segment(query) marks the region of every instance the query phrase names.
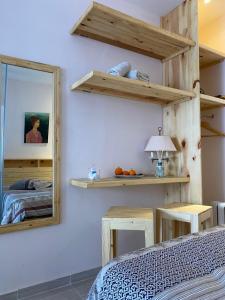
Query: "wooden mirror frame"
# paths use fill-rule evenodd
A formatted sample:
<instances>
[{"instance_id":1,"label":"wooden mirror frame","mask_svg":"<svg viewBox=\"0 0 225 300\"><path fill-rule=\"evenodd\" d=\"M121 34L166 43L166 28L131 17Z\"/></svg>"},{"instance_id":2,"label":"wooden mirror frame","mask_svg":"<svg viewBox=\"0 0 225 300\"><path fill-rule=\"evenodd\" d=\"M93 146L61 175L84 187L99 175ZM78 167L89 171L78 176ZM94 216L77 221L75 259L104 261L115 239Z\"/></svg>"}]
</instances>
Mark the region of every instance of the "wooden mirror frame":
<instances>
[{"instance_id":1,"label":"wooden mirror frame","mask_svg":"<svg viewBox=\"0 0 225 300\"><path fill-rule=\"evenodd\" d=\"M54 103L53 107L54 111L54 118L53 133L54 137L53 141L54 143L53 147L54 151L53 158L53 183L54 181L53 190L53 216L49 217L30 220L24 221L20 223L14 224L0 225L0 233L6 233L24 230L58 224L60 223L60 68L56 66L49 65L8 56L0 55L0 68L1 64L5 64L41 71L51 73L54 75ZM1 87L1 81L0 84Z\"/></svg>"}]
</instances>

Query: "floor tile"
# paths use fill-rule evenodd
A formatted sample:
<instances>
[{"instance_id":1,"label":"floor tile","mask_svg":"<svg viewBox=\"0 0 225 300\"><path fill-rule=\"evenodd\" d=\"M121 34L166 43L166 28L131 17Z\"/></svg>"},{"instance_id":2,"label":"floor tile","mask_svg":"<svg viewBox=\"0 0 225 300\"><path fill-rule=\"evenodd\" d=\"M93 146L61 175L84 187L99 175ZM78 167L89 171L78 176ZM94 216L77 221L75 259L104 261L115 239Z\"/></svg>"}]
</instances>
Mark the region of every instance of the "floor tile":
<instances>
[{"instance_id":1,"label":"floor tile","mask_svg":"<svg viewBox=\"0 0 225 300\"><path fill-rule=\"evenodd\" d=\"M40 292L37 294L32 296L30 295L26 295L25 297L21 297L21 293L19 299L22 300L86 300L87 298L88 293L95 279L95 276L84 280L78 281L70 285L64 287L53 289L52 290L50 285L50 290L45 292ZM4 296L3 300L15 300L15 294L9 294ZM30 289L29 292L31 291ZM0 299L1 300L1 296Z\"/></svg>"},{"instance_id":2,"label":"floor tile","mask_svg":"<svg viewBox=\"0 0 225 300\"><path fill-rule=\"evenodd\" d=\"M68 276L59 279L44 283L33 286L19 290L18 294L19 296L19 298L23 298L31 296L35 294L49 292L47 291L55 289L57 288L64 287L70 283L70 276Z\"/></svg>"},{"instance_id":3,"label":"floor tile","mask_svg":"<svg viewBox=\"0 0 225 300\"><path fill-rule=\"evenodd\" d=\"M81 297L86 297L95 279L95 277L93 277L87 280L81 281L73 284L73 287L75 287Z\"/></svg>"},{"instance_id":4,"label":"floor tile","mask_svg":"<svg viewBox=\"0 0 225 300\"><path fill-rule=\"evenodd\" d=\"M17 298L17 292L13 292L15 293L11 293L4 295L0 296L0 300L16 300Z\"/></svg>"},{"instance_id":5,"label":"floor tile","mask_svg":"<svg viewBox=\"0 0 225 300\"><path fill-rule=\"evenodd\" d=\"M75 287L71 286L67 287L57 289L44 293L39 294L31 297L21 298L21 300L81 300L81 298L78 291Z\"/></svg>"},{"instance_id":6,"label":"floor tile","mask_svg":"<svg viewBox=\"0 0 225 300\"><path fill-rule=\"evenodd\" d=\"M71 276L71 282L72 284L78 282L78 281L87 280L87 279L92 277L96 277L99 272L101 268L99 267L95 268L90 270L75 274Z\"/></svg>"}]
</instances>

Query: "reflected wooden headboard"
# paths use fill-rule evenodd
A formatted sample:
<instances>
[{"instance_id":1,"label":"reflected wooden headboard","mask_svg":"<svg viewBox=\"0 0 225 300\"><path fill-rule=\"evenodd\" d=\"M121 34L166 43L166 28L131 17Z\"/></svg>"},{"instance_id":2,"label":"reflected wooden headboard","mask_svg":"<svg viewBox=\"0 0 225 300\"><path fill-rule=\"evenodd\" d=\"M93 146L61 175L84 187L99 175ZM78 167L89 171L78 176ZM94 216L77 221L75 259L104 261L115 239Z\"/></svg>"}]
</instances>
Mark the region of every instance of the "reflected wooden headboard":
<instances>
[{"instance_id":1,"label":"reflected wooden headboard","mask_svg":"<svg viewBox=\"0 0 225 300\"><path fill-rule=\"evenodd\" d=\"M7 186L21 179L33 179L52 180L53 175L52 164L52 160L50 159L5 159L4 161L3 182L3 186Z\"/></svg>"}]
</instances>

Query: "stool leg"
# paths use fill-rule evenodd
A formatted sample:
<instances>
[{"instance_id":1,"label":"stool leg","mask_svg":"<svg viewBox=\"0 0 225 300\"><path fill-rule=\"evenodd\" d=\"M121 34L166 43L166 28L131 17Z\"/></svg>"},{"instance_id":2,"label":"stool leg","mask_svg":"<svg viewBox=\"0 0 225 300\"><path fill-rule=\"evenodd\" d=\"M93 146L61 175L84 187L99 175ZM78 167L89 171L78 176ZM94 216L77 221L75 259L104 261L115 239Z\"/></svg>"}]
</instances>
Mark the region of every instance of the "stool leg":
<instances>
[{"instance_id":1,"label":"stool leg","mask_svg":"<svg viewBox=\"0 0 225 300\"><path fill-rule=\"evenodd\" d=\"M163 240L163 219L160 213L159 218L159 242L161 243Z\"/></svg>"},{"instance_id":2,"label":"stool leg","mask_svg":"<svg viewBox=\"0 0 225 300\"><path fill-rule=\"evenodd\" d=\"M108 263L111 257L110 252L111 254L111 245L110 222L105 220L102 220L102 266L103 266L107 263Z\"/></svg>"},{"instance_id":3,"label":"stool leg","mask_svg":"<svg viewBox=\"0 0 225 300\"><path fill-rule=\"evenodd\" d=\"M110 257L111 259L117 256L117 231L115 230L111 230L111 234L110 232L111 238L111 252Z\"/></svg>"},{"instance_id":4,"label":"stool leg","mask_svg":"<svg viewBox=\"0 0 225 300\"><path fill-rule=\"evenodd\" d=\"M146 222L145 229L145 246L146 248L154 245L154 233L153 222Z\"/></svg>"},{"instance_id":5,"label":"stool leg","mask_svg":"<svg viewBox=\"0 0 225 300\"><path fill-rule=\"evenodd\" d=\"M205 230L207 226L207 220L206 220L200 224L201 230Z\"/></svg>"},{"instance_id":6,"label":"stool leg","mask_svg":"<svg viewBox=\"0 0 225 300\"><path fill-rule=\"evenodd\" d=\"M174 222L176 221L172 220L166 220L167 233L166 237L167 238L163 240L169 240L173 238L174 238Z\"/></svg>"},{"instance_id":7,"label":"stool leg","mask_svg":"<svg viewBox=\"0 0 225 300\"><path fill-rule=\"evenodd\" d=\"M213 227L213 215L212 215L205 221L206 225L206 229Z\"/></svg>"},{"instance_id":8,"label":"stool leg","mask_svg":"<svg viewBox=\"0 0 225 300\"><path fill-rule=\"evenodd\" d=\"M179 221L175 221L177 220L171 222L173 222L173 238L175 238L179 237L180 234Z\"/></svg>"},{"instance_id":9,"label":"stool leg","mask_svg":"<svg viewBox=\"0 0 225 300\"><path fill-rule=\"evenodd\" d=\"M192 216L191 221L191 233L194 233L199 232L200 222L199 223L199 218L196 214L196 216Z\"/></svg>"},{"instance_id":10,"label":"stool leg","mask_svg":"<svg viewBox=\"0 0 225 300\"><path fill-rule=\"evenodd\" d=\"M160 213L156 208L155 213L155 222L156 230L155 228L156 232L156 243L159 243L160 239Z\"/></svg>"}]
</instances>

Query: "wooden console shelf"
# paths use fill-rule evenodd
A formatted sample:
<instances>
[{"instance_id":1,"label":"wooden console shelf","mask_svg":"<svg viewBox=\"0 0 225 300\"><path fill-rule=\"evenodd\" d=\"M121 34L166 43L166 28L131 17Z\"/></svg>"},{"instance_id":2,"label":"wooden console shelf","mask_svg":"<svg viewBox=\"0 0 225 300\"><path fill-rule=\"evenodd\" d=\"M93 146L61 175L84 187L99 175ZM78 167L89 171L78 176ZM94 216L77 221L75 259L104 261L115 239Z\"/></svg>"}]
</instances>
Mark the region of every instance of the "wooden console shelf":
<instances>
[{"instance_id":1,"label":"wooden console shelf","mask_svg":"<svg viewBox=\"0 0 225 300\"><path fill-rule=\"evenodd\" d=\"M71 179L70 183L74 186L82 188L98 188L117 187L130 186L149 185L164 184L185 183L189 183L191 178L187 177L164 177L160 178L147 176L146 177L134 179L130 178L126 179L122 178L106 178L92 181L87 179Z\"/></svg>"},{"instance_id":2,"label":"wooden console shelf","mask_svg":"<svg viewBox=\"0 0 225 300\"><path fill-rule=\"evenodd\" d=\"M220 52L216 50L204 45L200 45L200 67L202 68L206 67L222 62L225 58L225 53Z\"/></svg>"},{"instance_id":3,"label":"wooden console shelf","mask_svg":"<svg viewBox=\"0 0 225 300\"><path fill-rule=\"evenodd\" d=\"M145 55L159 59L163 59L173 57L186 51L191 47L195 46L195 42L182 36L157 27L120 12L104 5L94 2L93 2L86 12L74 26L71 31L71 34L76 34L126 49Z\"/></svg>"},{"instance_id":4,"label":"wooden console shelf","mask_svg":"<svg viewBox=\"0 0 225 300\"><path fill-rule=\"evenodd\" d=\"M79 90L94 93L107 95L117 97L125 98L133 100L139 100L161 104L167 104L171 102L180 100L193 98L195 95L193 92L185 91L159 85L138 80L134 80L122 77L116 77L109 74L104 73L96 71L92 71L81 79L73 84L71 90Z\"/></svg>"},{"instance_id":5,"label":"wooden console shelf","mask_svg":"<svg viewBox=\"0 0 225 300\"><path fill-rule=\"evenodd\" d=\"M206 110L215 108L220 107L224 107L225 105L225 100L223 99L222 99L215 97L203 94L200 95L201 103L201 108L202 110Z\"/></svg>"}]
</instances>

